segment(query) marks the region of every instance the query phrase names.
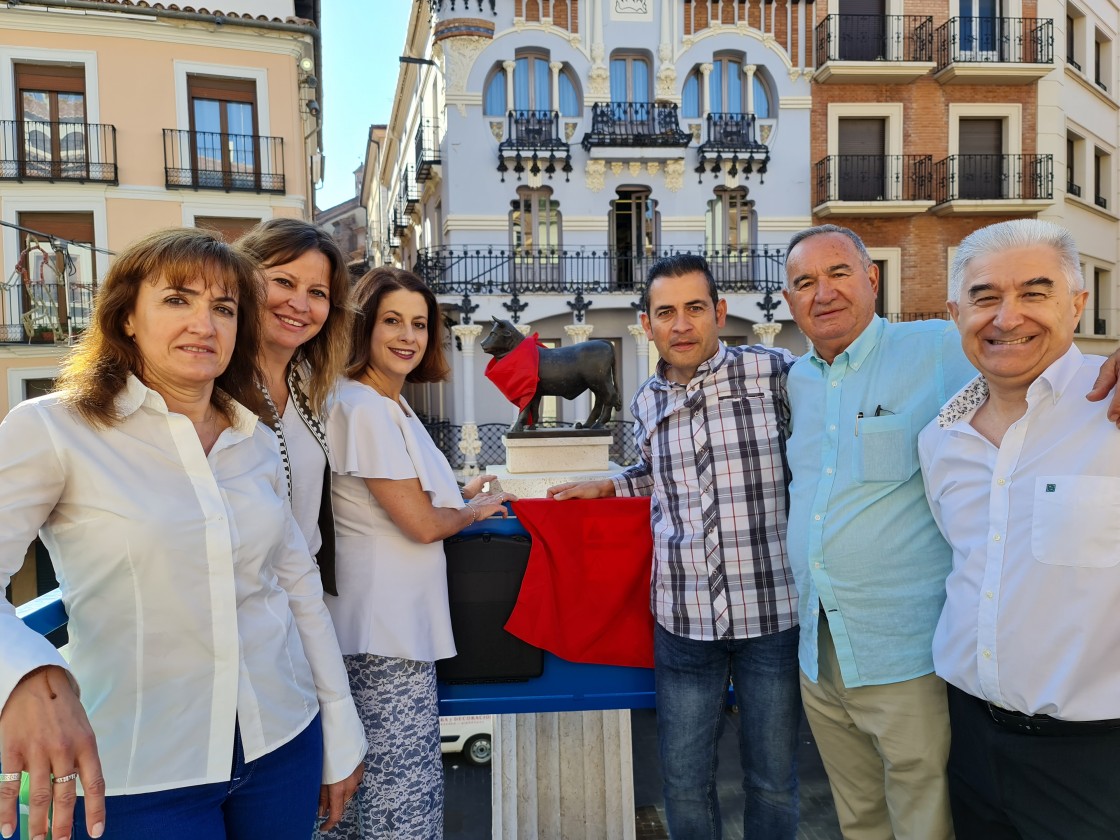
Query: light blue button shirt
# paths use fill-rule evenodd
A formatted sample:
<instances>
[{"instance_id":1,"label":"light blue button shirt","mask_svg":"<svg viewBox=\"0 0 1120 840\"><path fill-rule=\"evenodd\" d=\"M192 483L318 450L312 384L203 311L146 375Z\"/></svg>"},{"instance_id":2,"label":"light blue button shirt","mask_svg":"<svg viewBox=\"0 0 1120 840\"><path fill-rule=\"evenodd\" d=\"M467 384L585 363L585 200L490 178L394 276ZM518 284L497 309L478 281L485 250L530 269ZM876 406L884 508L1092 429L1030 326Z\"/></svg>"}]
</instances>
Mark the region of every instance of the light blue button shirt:
<instances>
[{"instance_id":1,"label":"light blue button shirt","mask_svg":"<svg viewBox=\"0 0 1120 840\"><path fill-rule=\"evenodd\" d=\"M853 343L829 365L813 352L801 358L789 372L788 389L792 410L792 432L787 451L791 472L788 549L800 600L800 665L814 682L818 673L817 628L821 605L826 611L844 683L848 687L894 683L933 672L931 642L945 596L944 582L951 566L951 552L938 530L925 498L917 451L918 434L948 399L976 375L961 349L960 338L953 324L940 320L892 324L877 316Z\"/></svg>"}]
</instances>

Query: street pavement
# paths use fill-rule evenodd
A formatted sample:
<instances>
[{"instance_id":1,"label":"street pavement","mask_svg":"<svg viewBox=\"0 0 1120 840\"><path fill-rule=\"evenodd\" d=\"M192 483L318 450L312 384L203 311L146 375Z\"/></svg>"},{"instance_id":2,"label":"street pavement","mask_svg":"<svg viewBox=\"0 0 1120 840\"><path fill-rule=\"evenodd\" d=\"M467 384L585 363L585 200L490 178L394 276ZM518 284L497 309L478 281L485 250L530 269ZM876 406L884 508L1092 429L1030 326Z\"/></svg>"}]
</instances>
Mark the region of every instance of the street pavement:
<instances>
[{"instance_id":1,"label":"street pavement","mask_svg":"<svg viewBox=\"0 0 1120 840\"><path fill-rule=\"evenodd\" d=\"M446 795L444 837L456 840L489 840L491 833L490 793L490 767L472 767L456 755L444 756ZM633 710L632 715L634 786L638 840L660 840L666 836L656 733L656 716L653 710ZM801 812L798 840L841 840L826 776L807 724L802 718L799 756ZM739 716L737 712L729 710L720 744L717 779L723 824L724 840L744 840L742 794L738 755Z\"/></svg>"}]
</instances>

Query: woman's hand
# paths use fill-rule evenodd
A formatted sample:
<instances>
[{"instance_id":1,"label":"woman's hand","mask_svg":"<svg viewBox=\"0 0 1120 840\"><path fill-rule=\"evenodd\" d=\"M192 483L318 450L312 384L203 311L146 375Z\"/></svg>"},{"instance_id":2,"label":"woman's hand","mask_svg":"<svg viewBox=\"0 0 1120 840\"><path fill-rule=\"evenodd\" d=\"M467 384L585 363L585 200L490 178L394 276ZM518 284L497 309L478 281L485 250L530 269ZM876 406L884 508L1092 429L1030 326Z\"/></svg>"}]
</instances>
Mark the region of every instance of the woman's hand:
<instances>
[{"instance_id":1,"label":"woman's hand","mask_svg":"<svg viewBox=\"0 0 1120 840\"><path fill-rule=\"evenodd\" d=\"M97 752L95 737L84 710L66 672L56 665L30 671L13 689L0 715L0 766L5 774L23 771L30 773L28 835L34 838L47 837L48 815L53 801L53 825L51 835L55 840L71 837L76 793L75 778L80 778L84 793L87 831L92 839L101 837L105 829L105 785ZM16 822L20 781L0 781L0 835L11 838Z\"/></svg>"},{"instance_id":2,"label":"woman's hand","mask_svg":"<svg viewBox=\"0 0 1120 840\"><path fill-rule=\"evenodd\" d=\"M488 474L476 476L466 483L463 487L462 492L463 496L467 501L471 500L480 493L485 485L497 480L497 476Z\"/></svg>"},{"instance_id":3,"label":"woman's hand","mask_svg":"<svg viewBox=\"0 0 1120 840\"><path fill-rule=\"evenodd\" d=\"M352 774L345 779L331 784L322 785L318 812L319 818L326 818L326 822L320 827L320 831L325 833L335 827L339 822L349 801L355 794L361 782L364 771L364 762L359 764Z\"/></svg>"},{"instance_id":4,"label":"woman's hand","mask_svg":"<svg viewBox=\"0 0 1120 840\"><path fill-rule=\"evenodd\" d=\"M508 517L508 510L504 507L504 502L517 501L517 496L507 492L499 492L491 494L477 494L468 502L468 507L474 510L477 514L475 521L479 521L500 514L502 518Z\"/></svg>"}]
</instances>

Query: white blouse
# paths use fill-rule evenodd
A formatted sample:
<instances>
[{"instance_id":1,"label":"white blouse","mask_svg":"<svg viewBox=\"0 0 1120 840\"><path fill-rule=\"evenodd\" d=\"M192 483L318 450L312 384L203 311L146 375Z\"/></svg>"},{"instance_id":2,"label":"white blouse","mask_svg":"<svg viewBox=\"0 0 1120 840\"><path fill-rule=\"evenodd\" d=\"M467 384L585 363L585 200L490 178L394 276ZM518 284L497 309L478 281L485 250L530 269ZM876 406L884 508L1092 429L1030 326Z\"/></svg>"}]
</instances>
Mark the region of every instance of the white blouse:
<instances>
[{"instance_id":1,"label":"white blouse","mask_svg":"<svg viewBox=\"0 0 1120 840\"><path fill-rule=\"evenodd\" d=\"M289 397L281 418L291 470L292 491L291 500L294 515L312 555L316 555L323 544L318 522L323 493L323 485L327 458L321 446L296 409L294 397Z\"/></svg>"},{"instance_id":2,"label":"white blouse","mask_svg":"<svg viewBox=\"0 0 1120 840\"><path fill-rule=\"evenodd\" d=\"M410 407L406 413L401 406L361 383L347 379L341 383L327 416L327 433L335 474L331 484L336 530L336 576L339 596L324 596L344 654L370 654L429 662L456 655L449 613L445 558L442 541L423 545L404 535L368 490L364 478L401 480L417 478L435 507L460 508L465 504L450 466Z\"/></svg>"},{"instance_id":3,"label":"white blouse","mask_svg":"<svg viewBox=\"0 0 1120 840\"><path fill-rule=\"evenodd\" d=\"M189 418L169 411L161 396L132 376L116 401L121 421L106 429L95 429L51 395L19 404L0 426L0 589L22 564L27 547L38 531L51 555L69 619L70 666L46 640L22 624L7 601L0 599L0 708L22 675L43 664L70 668L96 735L109 795L141 793L230 780L235 718L240 728L247 761L256 759L291 741L321 711L324 734L324 783L345 779L363 758L366 745L321 589L320 576L290 511L276 439L250 412L236 404L233 422L206 455Z\"/></svg>"}]
</instances>

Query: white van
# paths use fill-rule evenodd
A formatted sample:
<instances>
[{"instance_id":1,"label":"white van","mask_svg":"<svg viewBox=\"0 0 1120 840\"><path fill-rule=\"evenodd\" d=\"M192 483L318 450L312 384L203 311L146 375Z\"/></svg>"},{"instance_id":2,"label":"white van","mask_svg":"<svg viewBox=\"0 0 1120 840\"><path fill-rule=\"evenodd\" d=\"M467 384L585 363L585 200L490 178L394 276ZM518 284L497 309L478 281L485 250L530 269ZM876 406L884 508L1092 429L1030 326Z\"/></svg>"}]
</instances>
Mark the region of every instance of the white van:
<instances>
[{"instance_id":1,"label":"white van","mask_svg":"<svg viewBox=\"0 0 1120 840\"><path fill-rule=\"evenodd\" d=\"M491 762L494 715L458 715L456 716L441 716L440 721L441 749L443 753L454 753L461 752L468 763L479 766L487 765Z\"/></svg>"}]
</instances>

